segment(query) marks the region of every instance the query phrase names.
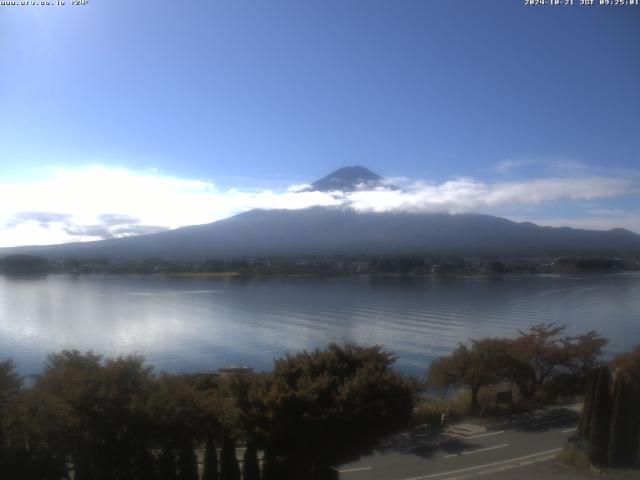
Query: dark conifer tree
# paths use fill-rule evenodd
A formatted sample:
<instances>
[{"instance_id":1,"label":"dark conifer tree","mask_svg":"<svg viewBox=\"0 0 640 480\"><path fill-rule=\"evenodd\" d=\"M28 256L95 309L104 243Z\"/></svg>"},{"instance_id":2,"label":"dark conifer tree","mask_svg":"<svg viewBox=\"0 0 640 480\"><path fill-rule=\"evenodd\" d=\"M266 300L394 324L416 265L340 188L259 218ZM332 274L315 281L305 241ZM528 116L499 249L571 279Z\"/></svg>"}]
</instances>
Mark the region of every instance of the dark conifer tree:
<instances>
[{"instance_id":1,"label":"dark conifer tree","mask_svg":"<svg viewBox=\"0 0 640 480\"><path fill-rule=\"evenodd\" d=\"M582 414L579 426L579 434L582 439L588 440L590 436L590 426L593 404L594 390L598 373L598 369L593 368L589 373L588 377Z\"/></svg>"},{"instance_id":2,"label":"dark conifer tree","mask_svg":"<svg viewBox=\"0 0 640 480\"><path fill-rule=\"evenodd\" d=\"M261 476L262 480L277 480L275 468L275 462L272 454L267 450L265 450L263 458Z\"/></svg>"},{"instance_id":3,"label":"dark conifer tree","mask_svg":"<svg viewBox=\"0 0 640 480\"><path fill-rule=\"evenodd\" d=\"M181 480L198 480L198 473L197 458L194 449L189 445L185 445L180 449L178 465L178 478Z\"/></svg>"},{"instance_id":4,"label":"dark conifer tree","mask_svg":"<svg viewBox=\"0 0 640 480\"><path fill-rule=\"evenodd\" d=\"M628 444L626 449L628 455L625 459L626 465L636 467L640 466L640 386L640 382L636 381L629 382L630 397L628 407L628 415L627 420L629 429Z\"/></svg>"},{"instance_id":5,"label":"dark conifer tree","mask_svg":"<svg viewBox=\"0 0 640 480\"><path fill-rule=\"evenodd\" d=\"M589 457L592 464L600 466L605 464L608 450L610 407L610 377L608 367L603 366L598 369L598 375L595 388L594 395L590 426Z\"/></svg>"},{"instance_id":6,"label":"dark conifer tree","mask_svg":"<svg viewBox=\"0 0 640 480\"><path fill-rule=\"evenodd\" d=\"M205 450L202 480L218 480L219 477L218 472L218 462L214 439L210 437L207 440Z\"/></svg>"},{"instance_id":7,"label":"dark conifer tree","mask_svg":"<svg viewBox=\"0 0 640 480\"><path fill-rule=\"evenodd\" d=\"M175 456L173 450L169 448L165 448L162 452L159 459L158 464L158 474L157 476L158 480L179 480L176 467Z\"/></svg>"},{"instance_id":8,"label":"dark conifer tree","mask_svg":"<svg viewBox=\"0 0 640 480\"><path fill-rule=\"evenodd\" d=\"M627 383L624 375L621 374L616 377L613 394L611 416L607 463L612 466L620 466L624 465L624 458L629 455L625 450L628 446L628 413L627 405L631 393L627 387Z\"/></svg>"},{"instance_id":9,"label":"dark conifer tree","mask_svg":"<svg viewBox=\"0 0 640 480\"><path fill-rule=\"evenodd\" d=\"M612 412L610 442L608 452L608 462L611 466L622 467L632 467L637 461L640 436L640 385L629 377L620 373L614 392Z\"/></svg>"},{"instance_id":10,"label":"dark conifer tree","mask_svg":"<svg viewBox=\"0 0 640 480\"><path fill-rule=\"evenodd\" d=\"M147 448L140 448L136 451L134 459L135 477L138 480L156 480L155 467L155 460Z\"/></svg>"},{"instance_id":11,"label":"dark conifer tree","mask_svg":"<svg viewBox=\"0 0 640 480\"><path fill-rule=\"evenodd\" d=\"M242 476L243 480L260 480L260 476L258 460L257 455L257 450L253 442L249 441L246 447L243 458L243 467Z\"/></svg>"},{"instance_id":12,"label":"dark conifer tree","mask_svg":"<svg viewBox=\"0 0 640 480\"><path fill-rule=\"evenodd\" d=\"M74 462L74 480L93 480L92 468L91 464L87 460L83 458L78 457Z\"/></svg>"},{"instance_id":13,"label":"dark conifer tree","mask_svg":"<svg viewBox=\"0 0 640 480\"><path fill-rule=\"evenodd\" d=\"M235 443L229 434L225 432L223 436L220 463L220 480L240 480L241 476L236 454Z\"/></svg>"},{"instance_id":14,"label":"dark conifer tree","mask_svg":"<svg viewBox=\"0 0 640 480\"><path fill-rule=\"evenodd\" d=\"M70 478L68 467L64 458L57 457L49 451L30 451L26 449L20 448L18 449L12 449L4 459L0 459L0 478L4 479L37 480L57 480Z\"/></svg>"}]
</instances>

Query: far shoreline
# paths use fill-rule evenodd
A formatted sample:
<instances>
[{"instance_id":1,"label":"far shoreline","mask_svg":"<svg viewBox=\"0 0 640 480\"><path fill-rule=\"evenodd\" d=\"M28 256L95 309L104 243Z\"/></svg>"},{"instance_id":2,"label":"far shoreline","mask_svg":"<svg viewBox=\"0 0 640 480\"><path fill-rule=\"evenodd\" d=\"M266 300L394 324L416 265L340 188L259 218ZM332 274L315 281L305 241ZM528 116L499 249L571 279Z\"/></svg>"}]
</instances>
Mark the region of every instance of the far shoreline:
<instances>
[{"instance_id":1,"label":"far shoreline","mask_svg":"<svg viewBox=\"0 0 640 480\"><path fill-rule=\"evenodd\" d=\"M257 278L261 279L278 278L322 278L326 279L351 278L393 278L430 279L453 278L503 279L512 278L545 277L607 276L622 276L628 274L640 274L640 269L619 271L584 271L562 272L525 272L519 273L515 272L501 273L446 273L430 274L394 273L264 273L228 272L181 272L177 273L159 272L78 272L60 271L25 273L18 273L0 272L0 276L8 278L40 278L50 276L68 276L76 278L83 277L136 277L159 278L186 279L242 279Z\"/></svg>"}]
</instances>

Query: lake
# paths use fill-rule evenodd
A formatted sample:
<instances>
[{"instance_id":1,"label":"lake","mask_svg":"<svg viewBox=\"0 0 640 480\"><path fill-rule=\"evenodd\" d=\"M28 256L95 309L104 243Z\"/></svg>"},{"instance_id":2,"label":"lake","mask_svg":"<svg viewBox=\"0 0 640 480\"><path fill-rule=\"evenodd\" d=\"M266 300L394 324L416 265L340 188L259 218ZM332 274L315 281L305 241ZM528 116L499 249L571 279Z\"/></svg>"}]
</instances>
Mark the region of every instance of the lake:
<instances>
[{"instance_id":1,"label":"lake","mask_svg":"<svg viewBox=\"0 0 640 480\"><path fill-rule=\"evenodd\" d=\"M51 275L38 278L0 277L0 358L13 358L21 374L39 373L46 354L64 349L90 350L110 356L141 353L158 370L176 372L214 369L231 364L252 366L260 370L270 369L273 359L289 352L320 347L332 341L353 341L363 344L381 344L398 354L397 367L404 372L422 376L433 358L450 352L458 342L488 336L512 336L538 322L555 322L568 326L568 333L582 333L594 328L611 340L606 355L623 352L640 343L640 273L606 275L564 275L501 277L365 277L325 278L296 277L282 278L237 277L223 278L187 278L152 276Z\"/></svg>"}]
</instances>

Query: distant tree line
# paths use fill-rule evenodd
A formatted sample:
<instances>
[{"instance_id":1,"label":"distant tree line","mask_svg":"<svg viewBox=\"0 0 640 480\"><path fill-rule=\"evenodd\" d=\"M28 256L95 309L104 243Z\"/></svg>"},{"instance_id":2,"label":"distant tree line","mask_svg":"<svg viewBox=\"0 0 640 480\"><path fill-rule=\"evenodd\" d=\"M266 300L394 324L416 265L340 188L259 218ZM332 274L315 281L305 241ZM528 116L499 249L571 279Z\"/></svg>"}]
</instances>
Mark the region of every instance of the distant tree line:
<instances>
[{"instance_id":1,"label":"distant tree line","mask_svg":"<svg viewBox=\"0 0 640 480\"><path fill-rule=\"evenodd\" d=\"M152 258L123 261L113 261L108 258L66 258L49 261L45 258L29 255L11 255L0 259L0 271L15 273L67 272L76 274L99 273L125 274L129 273L148 274L158 273L167 274L216 274L231 273L243 275L343 275L362 274L385 275L478 274L489 275L552 273L586 273L640 270L640 258L578 257L552 258L484 258L420 255L374 255L334 256L234 258L224 259L174 259Z\"/></svg>"},{"instance_id":2,"label":"distant tree line","mask_svg":"<svg viewBox=\"0 0 640 480\"><path fill-rule=\"evenodd\" d=\"M292 355L276 360L272 372L259 374L154 374L139 356L105 359L92 353L65 351L48 356L41 375L27 389L10 361L0 362L0 477L9 479L58 480L73 478L77 480L241 480L337 479L333 466L356 459L371 450L381 438L404 428L410 421L417 389L415 382L392 369L394 357L380 347L330 344L326 349ZM237 446L243 446L243 461L236 460Z\"/></svg>"},{"instance_id":3,"label":"distant tree line","mask_svg":"<svg viewBox=\"0 0 640 480\"><path fill-rule=\"evenodd\" d=\"M0 272L11 274L38 274L45 273L51 270L51 267L47 259L38 256L17 254L0 258Z\"/></svg>"}]
</instances>

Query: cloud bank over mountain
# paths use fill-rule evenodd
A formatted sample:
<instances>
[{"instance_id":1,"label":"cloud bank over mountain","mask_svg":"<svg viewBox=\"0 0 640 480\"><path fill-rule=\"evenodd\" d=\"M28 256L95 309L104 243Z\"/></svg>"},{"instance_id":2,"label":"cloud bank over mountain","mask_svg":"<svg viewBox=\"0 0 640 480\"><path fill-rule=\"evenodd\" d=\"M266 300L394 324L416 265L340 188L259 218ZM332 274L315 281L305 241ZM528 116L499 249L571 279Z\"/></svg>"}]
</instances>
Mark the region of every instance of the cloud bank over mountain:
<instances>
[{"instance_id":1,"label":"cloud bank over mountain","mask_svg":"<svg viewBox=\"0 0 640 480\"><path fill-rule=\"evenodd\" d=\"M535 205L562 200L576 201L591 200L614 197L632 190L632 184L628 181L621 179L601 177L589 177L573 179L567 178L550 178L521 181L487 183L466 177L445 182L441 184L430 184L419 182L407 185L404 190L359 191L345 195L345 202L356 210L381 212L398 210L403 211L443 213L468 213L505 206L522 205Z\"/></svg>"},{"instance_id":2,"label":"cloud bank over mountain","mask_svg":"<svg viewBox=\"0 0 640 480\"><path fill-rule=\"evenodd\" d=\"M182 226L207 223L255 208L270 209L300 209L315 206L347 207L362 212L384 212L395 211L453 213L490 213L501 208L523 208L530 217L532 208L547 205L589 203L593 213L595 202L638 194L638 186L633 179L612 175L589 175L584 173L575 178L555 176L523 180L491 181L466 177L456 178L439 183L401 178L384 179L378 184L357 186L351 191L313 191L309 184L292 186L287 189L223 189L210 181L184 179L152 172L139 172L127 169L92 166L76 169L56 169L46 178L30 181L0 182L0 246L48 244L124 237L157 232ZM640 232L640 216L635 212L623 211L607 217L613 223L619 217L623 223L614 225ZM594 219L593 228L600 227L603 215L585 213L582 218L563 218L563 225L589 227L589 219Z\"/></svg>"}]
</instances>

